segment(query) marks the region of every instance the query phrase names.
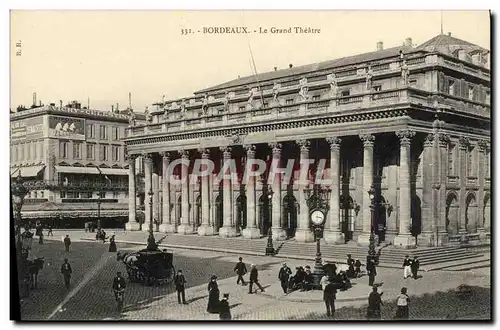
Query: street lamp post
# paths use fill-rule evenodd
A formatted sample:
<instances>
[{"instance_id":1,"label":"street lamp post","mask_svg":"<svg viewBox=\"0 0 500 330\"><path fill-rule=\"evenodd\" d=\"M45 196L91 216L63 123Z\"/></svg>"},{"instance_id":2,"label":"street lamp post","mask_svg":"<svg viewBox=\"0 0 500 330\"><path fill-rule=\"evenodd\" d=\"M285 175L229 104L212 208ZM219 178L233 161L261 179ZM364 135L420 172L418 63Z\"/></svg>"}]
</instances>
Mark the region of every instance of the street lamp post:
<instances>
[{"instance_id":1,"label":"street lamp post","mask_svg":"<svg viewBox=\"0 0 500 330\"><path fill-rule=\"evenodd\" d=\"M149 199L149 206L150 210L149 215L150 213L149 230L149 235L147 241L147 250L151 250L151 251L159 249L158 248L158 247L155 240L153 232L153 222L151 218L153 214L153 196L154 194L152 188L151 188L148 193Z\"/></svg>"},{"instance_id":2,"label":"street lamp post","mask_svg":"<svg viewBox=\"0 0 500 330\"><path fill-rule=\"evenodd\" d=\"M272 231L272 200L273 192L270 188L268 192L269 214L269 222L271 223L271 227L269 228L267 241L266 250L265 254L267 255L274 256L275 252L275 250L273 246Z\"/></svg>"},{"instance_id":3,"label":"street lamp post","mask_svg":"<svg viewBox=\"0 0 500 330\"><path fill-rule=\"evenodd\" d=\"M101 222L100 218L101 204L102 191L102 187L100 184L99 187L97 203L98 212L97 217L98 215L97 224L97 229L99 233L101 229Z\"/></svg>"},{"instance_id":4,"label":"street lamp post","mask_svg":"<svg viewBox=\"0 0 500 330\"><path fill-rule=\"evenodd\" d=\"M367 259L367 262L372 259L376 260L375 241L375 226L374 222L375 214L375 190L373 186L373 184L368 192L370 200L371 222L371 228L369 242L369 247Z\"/></svg>"}]
</instances>

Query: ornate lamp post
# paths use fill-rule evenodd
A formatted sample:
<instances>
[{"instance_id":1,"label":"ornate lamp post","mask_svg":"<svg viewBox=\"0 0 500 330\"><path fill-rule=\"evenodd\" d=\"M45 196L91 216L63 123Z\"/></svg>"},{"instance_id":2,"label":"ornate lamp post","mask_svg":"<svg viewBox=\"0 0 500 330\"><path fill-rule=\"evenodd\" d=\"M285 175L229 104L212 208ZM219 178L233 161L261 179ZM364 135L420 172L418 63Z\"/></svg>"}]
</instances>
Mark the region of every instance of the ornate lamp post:
<instances>
[{"instance_id":1,"label":"ornate lamp post","mask_svg":"<svg viewBox=\"0 0 500 330\"><path fill-rule=\"evenodd\" d=\"M158 247L155 240L153 232L153 223L152 219L150 219L149 224L149 235L147 241L147 250L157 250ZM153 197L154 193L151 187L148 193L149 198L150 216L151 218L153 214Z\"/></svg>"},{"instance_id":2,"label":"ornate lamp post","mask_svg":"<svg viewBox=\"0 0 500 330\"><path fill-rule=\"evenodd\" d=\"M269 228L267 241L266 250L265 254L268 255L274 256L275 252L275 250L273 246L272 232L272 228ZM269 187L268 193L269 213L269 221L272 225L272 200L273 192Z\"/></svg>"},{"instance_id":3,"label":"ornate lamp post","mask_svg":"<svg viewBox=\"0 0 500 330\"><path fill-rule=\"evenodd\" d=\"M21 211L24 201L25 196L29 191L23 183L20 171L17 177L12 185L12 192L13 200L15 215L15 222L17 227L16 231L17 237L17 246L21 248L18 252L21 253L22 249L22 244L21 230L20 228L22 224L22 218Z\"/></svg>"},{"instance_id":4,"label":"ornate lamp post","mask_svg":"<svg viewBox=\"0 0 500 330\"><path fill-rule=\"evenodd\" d=\"M369 241L369 248L368 252L367 261L368 263L368 260L373 258L377 261L375 247L375 222L374 224L375 216L375 202L376 204L375 197L375 190L373 186L374 185L372 185L367 193L369 194L370 201L371 221L371 229Z\"/></svg>"},{"instance_id":5,"label":"ornate lamp post","mask_svg":"<svg viewBox=\"0 0 500 330\"><path fill-rule=\"evenodd\" d=\"M99 233L101 229L101 222L100 218L101 204L102 191L102 187L103 186L99 185L98 196L97 203L98 213L97 218L98 216L97 223L97 229Z\"/></svg>"}]
</instances>

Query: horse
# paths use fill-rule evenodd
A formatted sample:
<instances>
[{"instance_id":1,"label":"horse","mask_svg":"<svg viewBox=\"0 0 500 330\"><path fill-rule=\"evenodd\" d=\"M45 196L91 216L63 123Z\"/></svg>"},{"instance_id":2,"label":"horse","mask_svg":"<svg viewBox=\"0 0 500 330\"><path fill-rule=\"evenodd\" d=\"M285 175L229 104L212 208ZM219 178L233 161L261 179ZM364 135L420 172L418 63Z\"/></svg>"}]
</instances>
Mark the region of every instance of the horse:
<instances>
[{"instance_id":1,"label":"horse","mask_svg":"<svg viewBox=\"0 0 500 330\"><path fill-rule=\"evenodd\" d=\"M43 269L44 261L44 257L40 257L33 260L28 260L28 265L29 279L31 286L31 288L37 288L37 282L38 274L41 269Z\"/></svg>"}]
</instances>

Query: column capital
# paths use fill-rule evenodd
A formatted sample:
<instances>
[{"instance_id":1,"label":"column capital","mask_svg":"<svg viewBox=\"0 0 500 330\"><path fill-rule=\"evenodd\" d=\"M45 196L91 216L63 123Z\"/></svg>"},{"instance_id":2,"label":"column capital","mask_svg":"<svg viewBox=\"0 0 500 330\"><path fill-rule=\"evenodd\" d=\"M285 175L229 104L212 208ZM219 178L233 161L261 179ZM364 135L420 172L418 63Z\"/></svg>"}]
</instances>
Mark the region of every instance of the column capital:
<instances>
[{"instance_id":1,"label":"column capital","mask_svg":"<svg viewBox=\"0 0 500 330\"><path fill-rule=\"evenodd\" d=\"M416 135L415 131L411 130L398 130L400 131L396 131L396 135L400 140L401 147L402 146L409 146L411 142L411 139Z\"/></svg>"},{"instance_id":2,"label":"column capital","mask_svg":"<svg viewBox=\"0 0 500 330\"><path fill-rule=\"evenodd\" d=\"M127 154L126 157L126 161L130 164L135 164L135 161L138 155L131 154Z\"/></svg>"},{"instance_id":3,"label":"column capital","mask_svg":"<svg viewBox=\"0 0 500 330\"><path fill-rule=\"evenodd\" d=\"M152 164L153 162L153 155L150 153L144 153L142 156L146 164Z\"/></svg>"},{"instance_id":4,"label":"column capital","mask_svg":"<svg viewBox=\"0 0 500 330\"><path fill-rule=\"evenodd\" d=\"M171 153L166 151L162 151L164 152L160 152L160 154L164 160L167 159L165 160L170 160L171 156Z\"/></svg>"},{"instance_id":5,"label":"column capital","mask_svg":"<svg viewBox=\"0 0 500 330\"><path fill-rule=\"evenodd\" d=\"M483 152L487 152L489 149L490 148L488 142L485 140L481 139L477 141L477 145L478 145L480 151Z\"/></svg>"},{"instance_id":6,"label":"column capital","mask_svg":"<svg viewBox=\"0 0 500 330\"><path fill-rule=\"evenodd\" d=\"M201 155L201 158L204 159L209 159L210 155L210 153L209 149L205 148L199 148L198 151Z\"/></svg>"},{"instance_id":7,"label":"column capital","mask_svg":"<svg viewBox=\"0 0 500 330\"><path fill-rule=\"evenodd\" d=\"M424 141L424 147L432 147L434 145L435 135L434 133L429 133L431 134L427 134Z\"/></svg>"},{"instance_id":8,"label":"column capital","mask_svg":"<svg viewBox=\"0 0 500 330\"><path fill-rule=\"evenodd\" d=\"M224 160L225 159L229 159L231 156L231 152L232 148L229 146L221 146L220 149L223 153Z\"/></svg>"},{"instance_id":9,"label":"column capital","mask_svg":"<svg viewBox=\"0 0 500 330\"><path fill-rule=\"evenodd\" d=\"M326 140L330 145L331 152L332 151L338 151L340 148L341 141L342 141L340 137L334 136L329 136L331 137L327 137Z\"/></svg>"},{"instance_id":10,"label":"column capital","mask_svg":"<svg viewBox=\"0 0 500 330\"><path fill-rule=\"evenodd\" d=\"M470 139L464 136L460 136L459 139L459 148L462 150L467 150L467 149L470 145Z\"/></svg>"},{"instance_id":11,"label":"column capital","mask_svg":"<svg viewBox=\"0 0 500 330\"><path fill-rule=\"evenodd\" d=\"M448 146L450 142L450 138L448 134L439 134L439 143L440 147L446 147Z\"/></svg>"},{"instance_id":12,"label":"column capital","mask_svg":"<svg viewBox=\"0 0 500 330\"><path fill-rule=\"evenodd\" d=\"M272 147L272 152L273 156L277 156L281 155L281 152L282 144L278 142L273 142L268 144L271 149Z\"/></svg>"},{"instance_id":13,"label":"column capital","mask_svg":"<svg viewBox=\"0 0 500 330\"><path fill-rule=\"evenodd\" d=\"M246 152L248 158L253 158L255 155L255 151L256 149L255 145L250 144L248 145L244 145L243 147L245 148Z\"/></svg>"},{"instance_id":14,"label":"column capital","mask_svg":"<svg viewBox=\"0 0 500 330\"><path fill-rule=\"evenodd\" d=\"M296 140L296 142L299 146L302 153L303 152L309 151L310 145L310 141L305 139L300 139L302 140Z\"/></svg>"},{"instance_id":15,"label":"column capital","mask_svg":"<svg viewBox=\"0 0 500 330\"><path fill-rule=\"evenodd\" d=\"M189 154L188 150L181 149L179 150L178 151L178 152L181 157L181 158L186 159L189 157Z\"/></svg>"},{"instance_id":16,"label":"column capital","mask_svg":"<svg viewBox=\"0 0 500 330\"><path fill-rule=\"evenodd\" d=\"M359 137L362 141L365 148L368 147L373 147L375 139L375 136L371 134L363 134L359 135Z\"/></svg>"}]
</instances>

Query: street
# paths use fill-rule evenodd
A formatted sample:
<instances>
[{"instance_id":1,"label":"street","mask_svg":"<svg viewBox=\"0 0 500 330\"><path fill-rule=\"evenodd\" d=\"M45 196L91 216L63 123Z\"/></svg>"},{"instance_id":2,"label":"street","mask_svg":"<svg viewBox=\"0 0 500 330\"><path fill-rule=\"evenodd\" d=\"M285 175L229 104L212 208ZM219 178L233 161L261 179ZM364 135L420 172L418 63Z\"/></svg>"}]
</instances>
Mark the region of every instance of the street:
<instances>
[{"instance_id":1,"label":"street","mask_svg":"<svg viewBox=\"0 0 500 330\"><path fill-rule=\"evenodd\" d=\"M277 272L284 259L254 256L243 256L248 269L251 263L255 263L259 270L259 280L267 292L248 295L248 287L237 286L233 269L238 256L226 253L180 250L174 250L174 265L176 270L182 269L188 282L186 293L187 305L178 305L173 284L153 287L147 287L127 281L124 309L121 314L116 311L116 305L111 287L112 280L118 270L126 275L125 266L116 260L116 253L107 253L109 245L100 243L73 241L70 253L65 252L61 240L47 240L44 245L33 244L30 259L41 256L45 257L45 264L39 275L38 288L32 291L30 296L21 302L22 320L218 320L218 315L205 313L208 299L207 285L210 275L217 274L221 295L226 292L230 294L229 302L233 319L246 320L302 320L327 319L320 292L311 292L307 302L294 299L295 292L286 297L273 288L277 286ZM391 269L379 269L377 280L384 292L382 312L382 319L392 319L395 311L395 300L402 286L408 287L410 298L410 318L421 319L490 318L490 282L489 269L476 272L435 272L423 273L423 278L402 280L402 271ZM365 319L367 298L370 291L366 284L367 278L354 279L354 286L346 294L356 294L362 298L351 301L340 301L336 303L337 310L335 318L348 320ZM69 291L64 287L60 267L66 256L73 267L72 285ZM453 290L462 283L473 286L473 294L465 300L460 299ZM118 244L118 250L134 251L143 248L136 245ZM299 260L287 260L290 267L307 264Z\"/></svg>"}]
</instances>

